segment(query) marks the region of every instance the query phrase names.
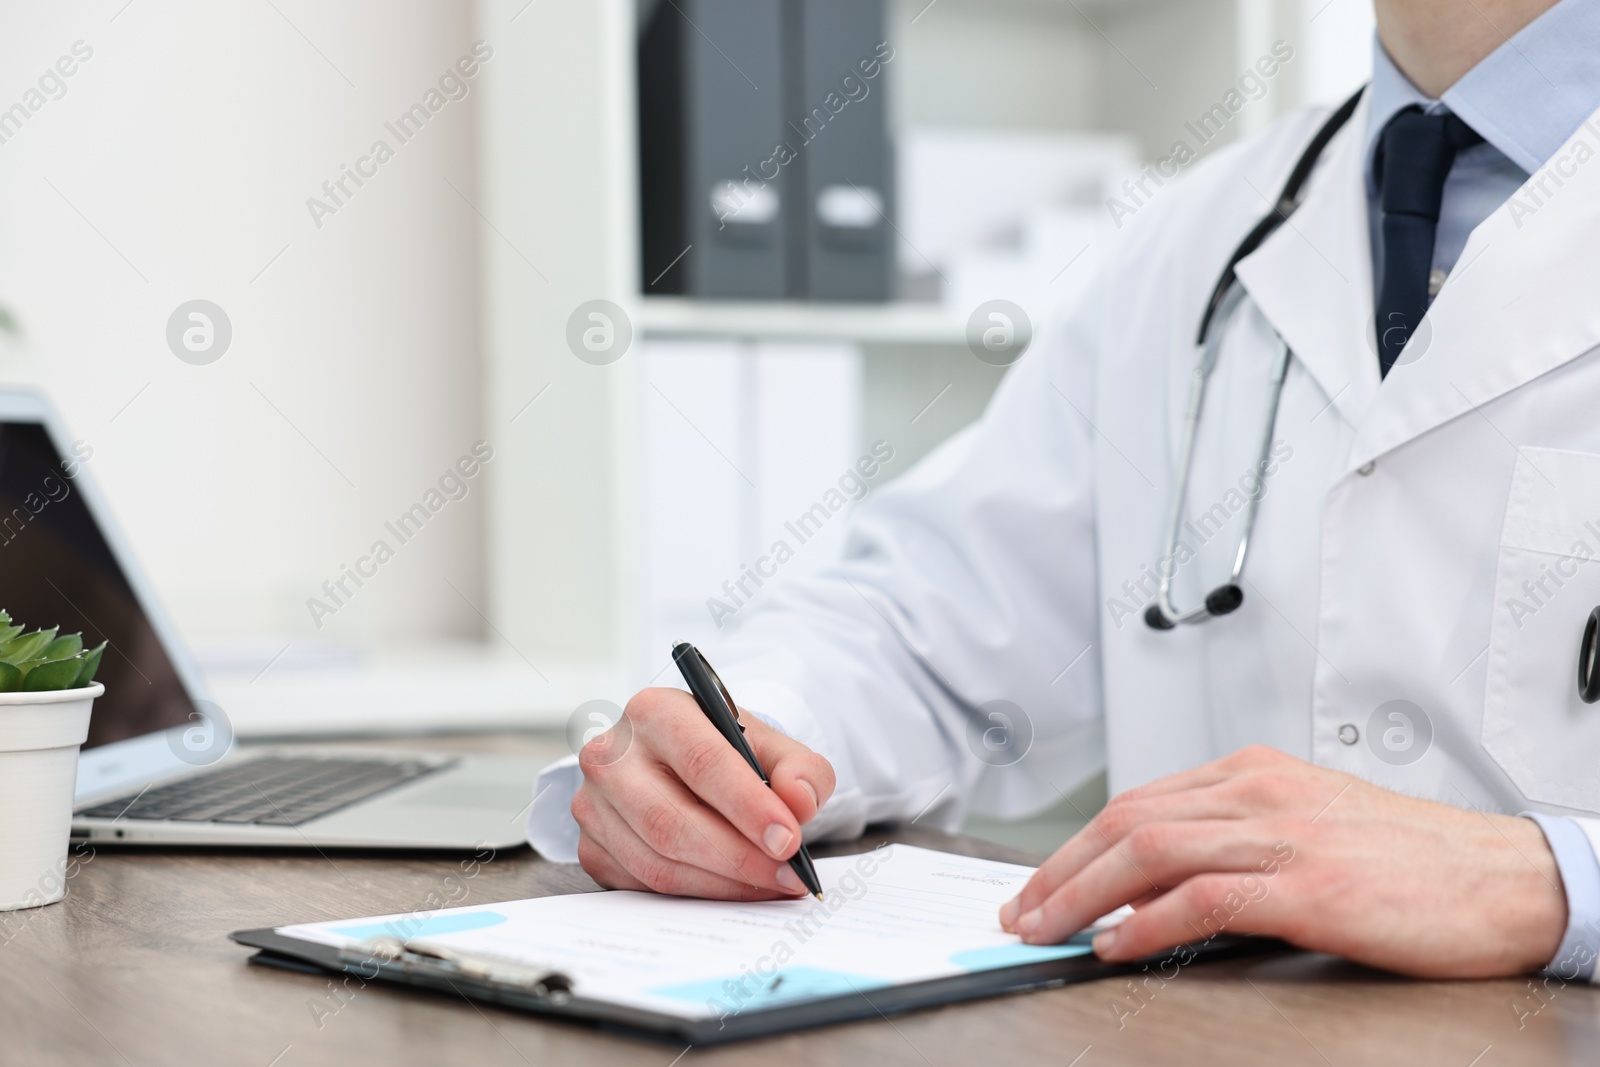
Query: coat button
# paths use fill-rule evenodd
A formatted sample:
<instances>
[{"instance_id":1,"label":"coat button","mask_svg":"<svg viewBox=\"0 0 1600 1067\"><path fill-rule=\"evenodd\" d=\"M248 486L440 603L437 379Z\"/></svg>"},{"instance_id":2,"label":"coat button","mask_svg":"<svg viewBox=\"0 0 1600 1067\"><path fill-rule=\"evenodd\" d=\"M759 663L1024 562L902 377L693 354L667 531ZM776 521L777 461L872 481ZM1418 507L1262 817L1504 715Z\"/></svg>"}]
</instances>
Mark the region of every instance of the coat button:
<instances>
[{"instance_id":1,"label":"coat button","mask_svg":"<svg viewBox=\"0 0 1600 1067\"><path fill-rule=\"evenodd\" d=\"M1364 477L1372 474L1376 466L1375 461L1369 461L1357 470L1358 474Z\"/></svg>"},{"instance_id":2,"label":"coat button","mask_svg":"<svg viewBox=\"0 0 1600 1067\"><path fill-rule=\"evenodd\" d=\"M1353 745L1359 740L1359 732L1357 728L1354 724L1346 723L1339 728L1337 736L1340 741L1346 745Z\"/></svg>"}]
</instances>

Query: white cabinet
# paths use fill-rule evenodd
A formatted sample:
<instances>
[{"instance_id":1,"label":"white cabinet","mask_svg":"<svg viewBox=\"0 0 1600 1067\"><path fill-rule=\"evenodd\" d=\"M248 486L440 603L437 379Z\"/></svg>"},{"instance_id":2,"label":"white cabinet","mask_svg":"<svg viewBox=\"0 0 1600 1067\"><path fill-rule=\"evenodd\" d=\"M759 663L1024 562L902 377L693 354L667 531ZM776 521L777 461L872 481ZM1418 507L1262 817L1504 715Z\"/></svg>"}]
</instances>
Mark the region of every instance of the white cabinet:
<instances>
[{"instance_id":1,"label":"white cabinet","mask_svg":"<svg viewBox=\"0 0 1600 1067\"><path fill-rule=\"evenodd\" d=\"M884 477L859 476L861 364L860 350L850 344L716 341L651 341L641 346L638 409L642 414L637 456L643 512L638 532L640 645L634 652L634 670L647 681L669 664L669 646L675 640L705 641L763 597L769 584L811 571L833 557L841 544L848 509Z\"/></svg>"}]
</instances>

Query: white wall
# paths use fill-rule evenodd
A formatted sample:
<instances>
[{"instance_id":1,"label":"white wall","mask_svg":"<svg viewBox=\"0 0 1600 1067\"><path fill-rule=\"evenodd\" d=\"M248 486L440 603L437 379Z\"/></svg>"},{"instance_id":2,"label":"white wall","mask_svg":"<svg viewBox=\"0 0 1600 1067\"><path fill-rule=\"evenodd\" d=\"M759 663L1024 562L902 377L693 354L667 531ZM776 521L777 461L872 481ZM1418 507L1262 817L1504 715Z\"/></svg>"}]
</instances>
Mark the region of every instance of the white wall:
<instances>
[{"instance_id":1,"label":"white wall","mask_svg":"<svg viewBox=\"0 0 1600 1067\"><path fill-rule=\"evenodd\" d=\"M1277 39L1292 44L1297 56L1286 68L1283 80L1261 108L1252 108L1243 115L1242 132L1253 132L1278 115L1305 103L1338 104L1370 78L1372 41L1375 27L1372 0L1236 0L1238 15L1237 51L1240 58L1263 55Z\"/></svg>"},{"instance_id":2,"label":"white wall","mask_svg":"<svg viewBox=\"0 0 1600 1067\"><path fill-rule=\"evenodd\" d=\"M1371 0L1297 0L1294 17L1307 54L1305 67L1302 71L1301 94L1304 100L1335 103L1346 97L1371 76L1371 50L1375 24Z\"/></svg>"},{"instance_id":3,"label":"white wall","mask_svg":"<svg viewBox=\"0 0 1600 1067\"><path fill-rule=\"evenodd\" d=\"M476 298L479 219L461 196L476 200L473 113L478 93L446 106L405 146L382 126L421 96L474 40L466 7L413 0L133 3L111 2L78 5L8 4L0 31L0 108L16 102L48 66L82 39L94 55L0 150L0 302L20 320L24 338L0 344L0 379L42 385L95 451L91 465L183 631L192 641L320 639L364 645L442 634L477 635L481 619L445 581L482 603L481 481L463 502L449 505L317 634L304 601L360 554L481 434ZM167 347L164 327L175 306L198 296L220 304L233 323L232 347L209 367L181 363ZM318 230L305 201L383 136L397 154Z\"/></svg>"},{"instance_id":4,"label":"white wall","mask_svg":"<svg viewBox=\"0 0 1600 1067\"><path fill-rule=\"evenodd\" d=\"M1125 3L1104 5L1096 20L1103 34L1097 54L1100 75L1096 80L1096 128L1135 135L1149 159L1168 154L1174 141L1185 138L1184 124L1216 102L1232 85L1238 73L1235 34L1235 0L1188 0L1182 3Z\"/></svg>"}]
</instances>

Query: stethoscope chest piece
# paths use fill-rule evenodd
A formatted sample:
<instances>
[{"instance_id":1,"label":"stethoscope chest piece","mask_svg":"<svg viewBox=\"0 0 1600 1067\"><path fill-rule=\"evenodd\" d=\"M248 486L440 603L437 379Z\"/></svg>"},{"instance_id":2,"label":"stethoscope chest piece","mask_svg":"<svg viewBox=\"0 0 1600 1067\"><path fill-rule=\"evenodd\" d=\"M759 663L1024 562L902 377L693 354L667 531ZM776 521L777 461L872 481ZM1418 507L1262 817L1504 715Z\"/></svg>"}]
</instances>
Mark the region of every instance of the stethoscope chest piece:
<instances>
[{"instance_id":1,"label":"stethoscope chest piece","mask_svg":"<svg viewBox=\"0 0 1600 1067\"><path fill-rule=\"evenodd\" d=\"M1593 704L1600 701L1600 672L1597 668L1597 663L1600 659L1600 607L1596 607L1590 614L1582 636L1578 660L1578 687L1580 698L1586 703Z\"/></svg>"}]
</instances>

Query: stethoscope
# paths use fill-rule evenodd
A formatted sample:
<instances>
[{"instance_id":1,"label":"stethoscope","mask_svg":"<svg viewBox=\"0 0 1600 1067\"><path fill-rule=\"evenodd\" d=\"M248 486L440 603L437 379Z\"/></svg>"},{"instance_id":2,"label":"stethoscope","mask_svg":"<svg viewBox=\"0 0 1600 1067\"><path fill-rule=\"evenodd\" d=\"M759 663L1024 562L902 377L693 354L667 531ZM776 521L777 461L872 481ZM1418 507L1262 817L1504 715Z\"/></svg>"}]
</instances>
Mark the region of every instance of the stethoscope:
<instances>
[{"instance_id":1,"label":"stethoscope","mask_svg":"<svg viewBox=\"0 0 1600 1067\"><path fill-rule=\"evenodd\" d=\"M1578 661L1578 686L1580 697L1585 703L1592 704L1600 701L1600 671L1595 670L1600 657L1600 607L1596 607L1590 614L1581 640Z\"/></svg>"},{"instance_id":2,"label":"stethoscope","mask_svg":"<svg viewBox=\"0 0 1600 1067\"><path fill-rule=\"evenodd\" d=\"M1239 244L1216 283L1206 306L1196 339L1202 353L1193 372L1185 410L1184 431L1179 460L1180 479L1170 501L1166 539L1157 597L1144 614L1145 623L1154 630L1170 630L1181 624L1195 624L1232 613L1244 602L1241 580L1264 482L1247 500L1229 579L1208 592L1202 606L1182 613L1171 602L1171 588L1196 439L1208 381L1217 364L1225 326L1246 296L1235 274L1238 263L1252 253L1298 209L1307 180L1330 141L1351 118L1365 89L1357 92L1328 118L1301 154L1272 209ZM1600 606L1590 613L1580 641L1577 682L1580 699L1589 704L1600 702ZM1269 459L1275 422L1291 351L1279 334L1279 350L1271 366L1270 392L1255 470L1264 470Z\"/></svg>"},{"instance_id":3,"label":"stethoscope","mask_svg":"<svg viewBox=\"0 0 1600 1067\"><path fill-rule=\"evenodd\" d=\"M1241 606L1244 596L1240 583L1264 482L1247 498L1241 530L1228 580L1208 592L1201 607L1182 613L1171 603L1171 588L1198 428L1208 382L1218 360L1226 325L1246 295L1235 274L1238 263L1259 248L1299 207L1306 183L1329 142L1351 118L1365 89L1354 94L1327 119L1299 157L1271 211L1257 223L1232 254L1214 287L1203 314L1196 340L1202 353L1193 372L1185 410L1184 431L1179 460L1180 477L1171 499L1157 598L1144 613L1145 623L1154 630L1169 630L1180 624L1194 624L1231 613ZM1270 393L1255 470L1263 471L1268 464L1278 408L1291 351L1280 334L1278 351L1271 368Z\"/></svg>"}]
</instances>

